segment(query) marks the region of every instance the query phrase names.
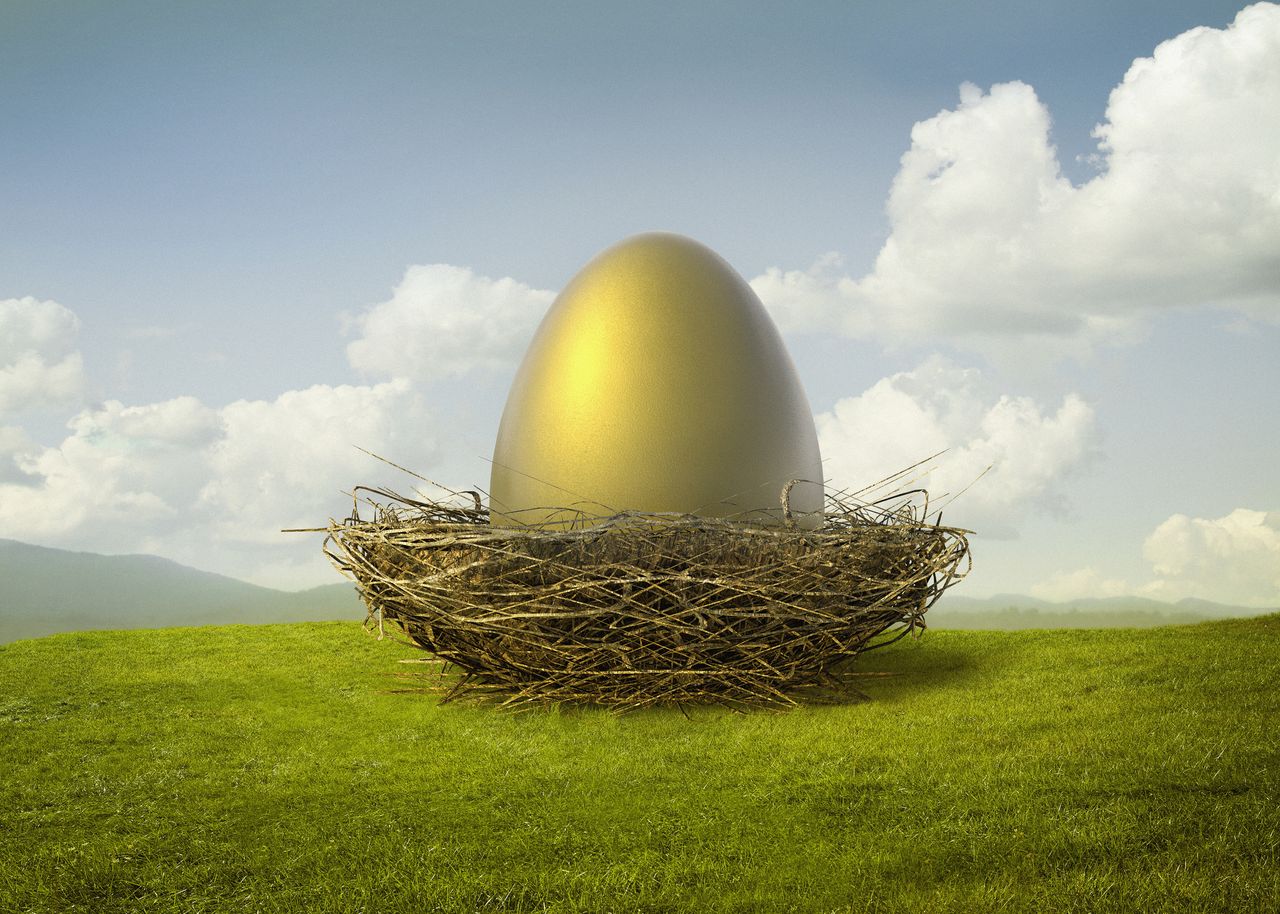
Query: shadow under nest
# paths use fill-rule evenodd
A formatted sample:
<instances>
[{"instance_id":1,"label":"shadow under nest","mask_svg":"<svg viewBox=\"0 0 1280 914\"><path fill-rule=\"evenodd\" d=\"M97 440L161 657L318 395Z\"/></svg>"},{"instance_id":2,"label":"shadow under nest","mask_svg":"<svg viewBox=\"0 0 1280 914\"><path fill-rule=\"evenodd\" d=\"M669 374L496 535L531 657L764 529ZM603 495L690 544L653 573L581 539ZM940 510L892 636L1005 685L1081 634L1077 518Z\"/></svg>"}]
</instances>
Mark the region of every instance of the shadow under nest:
<instances>
[{"instance_id":1,"label":"shadow under nest","mask_svg":"<svg viewBox=\"0 0 1280 914\"><path fill-rule=\"evenodd\" d=\"M823 525L816 531L680 514L621 513L602 521L584 516L572 527L491 527L487 509L473 492L475 507L408 498L383 489L358 488L374 517L359 518L359 500L351 518L329 522L324 550L337 569L356 582L368 610L365 627L388 628L464 673L445 697L494 697L504 705L565 702L631 709L657 705L720 704L738 708L796 705L799 695L849 692L845 672L856 655L924 629L923 615L945 590L968 572L968 531L929 521L923 490L900 492L874 502L827 493Z\"/></svg>"}]
</instances>

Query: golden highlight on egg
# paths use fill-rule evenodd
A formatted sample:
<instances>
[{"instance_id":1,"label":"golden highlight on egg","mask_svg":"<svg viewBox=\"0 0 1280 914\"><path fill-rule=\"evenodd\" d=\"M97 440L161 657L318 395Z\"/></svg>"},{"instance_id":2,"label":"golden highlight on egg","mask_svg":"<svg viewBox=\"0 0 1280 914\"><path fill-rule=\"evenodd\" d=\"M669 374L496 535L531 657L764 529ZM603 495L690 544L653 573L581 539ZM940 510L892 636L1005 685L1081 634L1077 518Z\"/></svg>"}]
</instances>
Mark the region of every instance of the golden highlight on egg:
<instances>
[{"instance_id":1,"label":"golden highlight on egg","mask_svg":"<svg viewBox=\"0 0 1280 914\"><path fill-rule=\"evenodd\" d=\"M811 409L779 333L753 290L724 260L700 243L675 234L653 233L631 237L599 254L570 281L546 313L514 378L497 435L490 482L491 520L496 525L566 523L579 511L602 518L621 511L675 512L767 523L781 521L780 492L790 479L805 480L790 489L790 508L799 527L815 528L821 525L823 498L821 458Z\"/></svg>"}]
</instances>

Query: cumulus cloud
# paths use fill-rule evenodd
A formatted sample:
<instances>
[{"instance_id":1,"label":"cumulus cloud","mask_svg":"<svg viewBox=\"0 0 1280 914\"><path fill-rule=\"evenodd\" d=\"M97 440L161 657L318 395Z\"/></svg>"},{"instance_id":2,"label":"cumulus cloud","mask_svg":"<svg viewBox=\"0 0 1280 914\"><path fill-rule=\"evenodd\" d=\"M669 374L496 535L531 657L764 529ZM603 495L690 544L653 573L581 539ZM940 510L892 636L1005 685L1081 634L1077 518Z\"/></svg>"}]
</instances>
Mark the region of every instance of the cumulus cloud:
<instances>
[{"instance_id":1,"label":"cumulus cloud","mask_svg":"<svg viewBox=\"0 0 1280 914\"><path fill-rule=\"evenodd\" d=\"M0 483L25 481L30 478L21 468L21 464L26 462L40 450L21 427L0 425Z\"/></svg>"},{"instance_id":2,"label":"cumulus cloud","mask_svg":"<svg viewBox=\"0 0 1280 914\"><path fill-rule=\"evenodd\" d=\"M25 477L0 483L0 536L103 552L144 551L280 586L327 580L327 569L316 542L280 534L281 528L322 524L329 516L345 513L348 505L341 494L360 481L373 481L384 470L354 446L396 456L413 466L428 467L436 449L421 401L404 379L371 386L317 386L285 393L273 400L240 400L216 410L189 396L133 407L113 401L79 414L68 423L71 434L55 447L36 449L19 438L15 462Z\"/></svg>"},{"instance_id":3,"label":"cumulus cloud","mask_svg":"<svg viewBox=\"0 0 1280 914\"><path fill-rule=\"evenodd\" d=\"M1085 567L1074 571L1056 573L1047 580L1031 587L1030 595L1039 599L1057 602L1065 602L1079 599L1119 597L1131 594L1133 589L1125 579L1107 578L1092 567Z\"/></svg>"},{"instance_id":4,"label":"cumulus cloud","mask_svg":"<svg viewBox=\"0 0 1280 914\"><path fill-rule=\"evenodd\" d=\"M346 347L351 366L369 376L433 380L478 369L502 369L515 364L555 293L534 289L511 278L492 279L474 274L470 269L444 264L410 266L390 299L350 319L350 326L360 335Z\"/></svg>"},{"instance_id":5,"label":"cumulus cloud","mask_svg":"<svg viewBox=\"0 0 1280 914\"><path fill-rule=\"evenodd\" d=\"M1123 579L1106 578L1091 567L1057 573L1029 590L1033 596L1051 600L1133 595L1168 601L1195 598L1221 603L1257 608L1280 608L1280 513L1239 508L1220 518L1196 518L1177 513L1158 525L1146 538L1142 550L1154 576L1136 586Z\"/></svg>"},{"instance_id":6,"label":"cumulus cloud","mask_svg":"<svg viewBox=\"0 0 1280 914\"><path fill-rule=\"evenodd\" d=\"M1076 394L1069 394L1055 411L1047 411L1029 397L993 396L976 370L959 368L936 356L914 370L884 378L858 396L838 400L833 410L815 417L827 476L833 486L855 490L899 471L945 448L947 453L928 469L924 482L934 499L963 491L990 467L983 477L948 509L948 521L974 527L989 535L1007 534L1027 509L1053 507L1056 481L1079 466L1092 453L1094 410Z\"/></svg>"},{"instance_id":7,"label":"cumulus cloud","mask_svg":"<svg viewBox=\"0 0 1280 914\"><path fill-rule=\"evenodd\" d=\"M56 302L25 298L0 300L0 415L18 413L30 409L69 404L83 395L84 375L81 354L74 348L80 323L74 313Z\"/></svg>"},{"instance_id":8,"label":"cumulus cloud","mask_svg":"<svg viewBox=\"0 0 1280 914\"><path fill-rule=\"evenodd\" d=\"M214 527L222 538L246 538L273 543L281 526L310 526L342 508L335 496L370 475L370 458L354 446L395 456L413 466L426 466L434 457L435 445L425 407L406 380L399 379L374 386L319 386L287 392L272 401L237 401L219 410L225 433L209 448L210 477L199 493L199 506L218 520Z\"/></svg>"},{"instance_id":9,"label":"cumulus cloud","mask_svg":"<svg viewBox=\"0 0 1280 914\"><path fill-rule=\"evenodd\" d=\"M863 336L871 328L858 325L857 321L868 317L865 311L850 309L850 303L857 295L856 282L843 273L844 263L839 252L829 252L819 257L808 270L784 270L774 267L749 282L781 330L798 333L820 332L832 327L842 326L854 336Z\"/></svg>"},{"instance_id":10,"label":"cumulus cloud","mask_svg":"<svg viewBox=\"0 0 1280 914\"><path fill-rule=\"evenodd\" d=\"M1030 86L1019 82L998 84L985 93L973 85L962 86L959 106L915 125L887 204L892 229L870 274L856 280L832 270L829 258L807 271L769 271L751 283L786 329L837 328L855 337L872 335L891 343L933 334L982 349L1014 337L1061 350L1131 336L1147 317L1164 309L1210 305L1229 308L1257 319L1280 320L1280 123L1280 6L1264 3L1245 8L1227 29L1196 28L1159 45L1151 57L1137 60L1111 94L1103 123L1096 127L1098 176L1078 187L1064 178L1050 135L1050 114Z\"/></svg>"},{"instance_id":11,"label":"cumulus cloud","mask_svg":"<svg viewBox=\"0 0 1280 914\"><path fill-rule=\"evenodd\" d=\"M1145 595L1162 599L1193 597L1254 607L1280 607L1280 513L1238 508L1225 516L1213 519L1193 518L1183 514L1173 515L1157 527L1146 540L1142 551L1158 577L1139 589Z\"/></svg>"},{"instance_id":12,"label":"cumulus cloud","mask_svg":"<svg viewBox=\"0 0 1280 914\"><path fill-rule=\"evenodd\" d=\"M216 413L189 396L154 404L129 407L115 400L80 413L67 424L72 433L57 447L43 449L18 463L31 480L30 484L0 486L0 535L19 539L56 537L76 531L96 533L109 542L119 535L176 517L184 506L182 495L207 472L202 460L202 447L218 434Z\"/></svg>"}]
</instances>

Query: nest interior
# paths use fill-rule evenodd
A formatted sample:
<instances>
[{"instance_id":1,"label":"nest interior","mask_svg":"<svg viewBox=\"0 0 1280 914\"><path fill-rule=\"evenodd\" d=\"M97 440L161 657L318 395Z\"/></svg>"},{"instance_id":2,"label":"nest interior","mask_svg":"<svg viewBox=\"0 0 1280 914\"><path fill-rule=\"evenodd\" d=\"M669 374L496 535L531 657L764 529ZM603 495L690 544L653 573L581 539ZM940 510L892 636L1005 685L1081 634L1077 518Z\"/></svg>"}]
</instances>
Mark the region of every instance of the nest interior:
<instances>
[{"instance_id":1,"label":"nest interior","mask_svg":"<svg viewBox=\"0 0 1280 914\"><path fill-rule=\"evenodd\" d=\"M928 512L906 493L872 503L828 493L821 529L757 525L692 515L625 513L564 528L492 526L478 494L474 506L417 499L361 486L351 518L330 522L324 550L338 569L356 582L369 612L366 625L390 628L463 672L446 698L471 693L495 694L503 704L573 702L624 708L709 702L736 706L791 705L801 690L838 685L837 673L859 654L922 628L924 612L968 570L967 531L927 521ZM372 520L358 516L361 499L373 510Z\"/></svg>"}]
</instances>

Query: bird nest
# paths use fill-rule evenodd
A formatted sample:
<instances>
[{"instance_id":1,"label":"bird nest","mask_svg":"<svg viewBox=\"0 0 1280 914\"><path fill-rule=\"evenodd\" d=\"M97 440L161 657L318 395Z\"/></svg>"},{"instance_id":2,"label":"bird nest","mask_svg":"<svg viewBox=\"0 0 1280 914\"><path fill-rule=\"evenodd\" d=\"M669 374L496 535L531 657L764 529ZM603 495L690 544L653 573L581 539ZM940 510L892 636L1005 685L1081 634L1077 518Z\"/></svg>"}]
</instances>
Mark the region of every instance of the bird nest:
<instances>
[{"instance_id":1,"label":"bird nest","mask_svg":"<svg viewBox=\"0 0 1280 914\"><path fill-rule=\"evenodd\" d=\"M848 683L845 674L856 655L923 629L925 611L968 570L967 531L930 521L925 494L917 490L870 502L828 493L821 529L758 525L693 515L622 513L606 519L584 516L572 527L491 527L488 511L473 492L474 505L407 498L386 490L360 487L352 517L328 525L324 551L339 570L357 583L369 613L365 625L393 631L463 672L445 698L467 694L496 695L503 704L573 702L624 708L697 703L750 706L795 704L798 695ZM359 517L360 499L373 509L372 520Z\"/></svg>"}]
</instances>

